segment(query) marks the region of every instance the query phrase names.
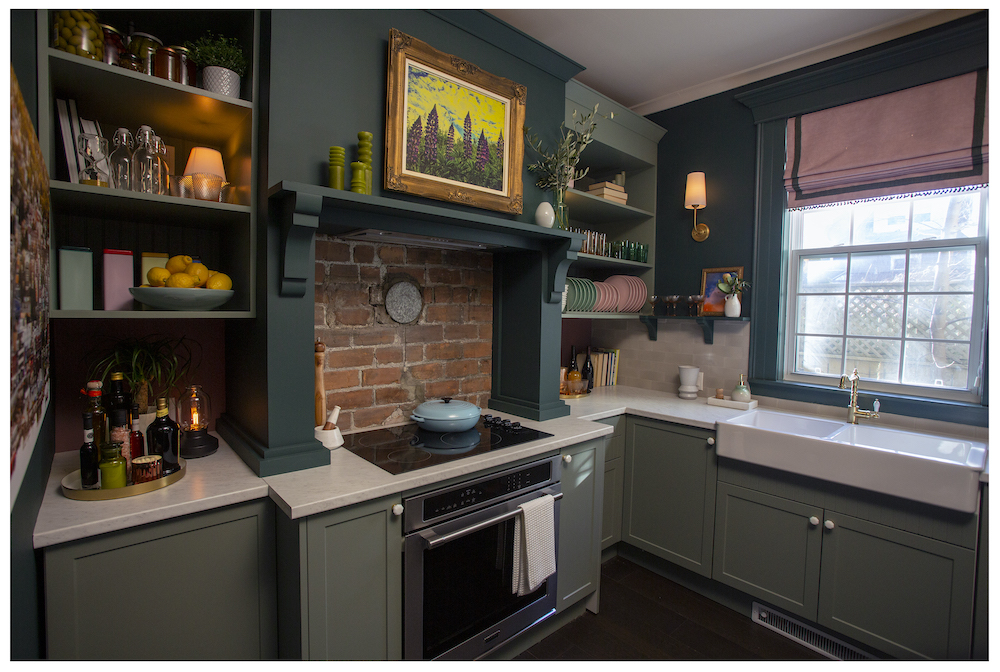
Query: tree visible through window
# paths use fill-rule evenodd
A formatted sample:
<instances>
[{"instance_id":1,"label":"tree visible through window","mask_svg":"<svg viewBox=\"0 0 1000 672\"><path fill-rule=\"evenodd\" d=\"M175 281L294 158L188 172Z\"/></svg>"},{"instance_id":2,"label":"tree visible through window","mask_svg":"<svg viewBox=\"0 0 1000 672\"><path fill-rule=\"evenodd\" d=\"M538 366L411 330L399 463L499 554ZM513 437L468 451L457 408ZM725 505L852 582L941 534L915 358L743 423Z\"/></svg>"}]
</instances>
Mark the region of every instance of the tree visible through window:
<instances>
[{"instance_id":1,"label":"tree visible through window","mask_svg":"<svg viewBox=\"0 0 1000 672\"><path fill-rule=\"evenodd\" d=\"M918 195L838 204L788 211L789 258L784 380L833 384L856 367L869 388L962 400L978 400L986 303L985 264L987 245L987 187Z\"/></svg>"}]
</instances>

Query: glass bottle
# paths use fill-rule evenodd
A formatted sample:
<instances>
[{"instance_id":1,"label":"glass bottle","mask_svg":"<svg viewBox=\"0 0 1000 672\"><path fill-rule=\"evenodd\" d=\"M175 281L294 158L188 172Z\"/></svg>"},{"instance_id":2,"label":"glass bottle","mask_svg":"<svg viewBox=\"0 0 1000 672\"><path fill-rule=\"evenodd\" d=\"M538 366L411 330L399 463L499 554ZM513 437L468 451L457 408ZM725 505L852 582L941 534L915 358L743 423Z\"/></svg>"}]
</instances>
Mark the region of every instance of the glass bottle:
<instances>
[{"instance_id":1,"label":"glass bottle","mask_svg":"<svg viewBox=\"0 0 1000 672\"><path fill-rule=\"evenodd\" d=\"M114 188L128 191L132 190L132 154L135 144L133 136L127 128L119 128L113 137L113 150L110 157L111 185Z\"/></svg>"},{"instance_id":2,"label":"glass bottle","mask_svg":"<svg viewBox=\"0 0 1000 672\"><path fill-rule=\"evenodd\" d=\"M162 456L163 462L163 476L169 475L179 470L180 466L178 461L180 438L180 432L178 424L169 418L166 398L161 397L157 399L156 419L147 427L146 438L148 454L157 454Z\"/></svg>"},{"instance_id":3,"label":"glass bottle","mask_svg":"<svg viewBox=\"0 0 1000 672\"><path fill-rule=\"evenodd\" d=\"M102 393L100 387L100 381L91 381L88 385L86 405L86 409L92 413L92 424L94 435L94 441L97 446L102 446L107 438L107 416L102 401ZM94 383L98 383L98 387L91 387Z\"/></svg>"},{"instance_id":4,"label":"glass bottle","mask_svg":"<svg viewBox=\"0 0 1000 672\"><path fill-rule=\"evenodd\" d=\"M575 345L571 347L571 356L567 372L566 379L569 381L581 380L582 376L576 361L576 348Z\"/></svg>"},{"instance_id":5,"label":"glass bottle","mask_svg":"<svg viewBox=\"0 0 1000 672\"><path fill-rule=\"evenodd\" d=\"M132 190L136 192L157 194L159 186L158 179L159 167L158 158L154 150L153 140L154 136L152 129L146 125L142 125L135 135L136 148L132 156L131 177Z\"/></svg>"},{"instance_id":6,"label":"glass bottle","mask_svg":"<svg viewBox=\"0 0 1000 672\"><path fill-rule=\"evenodd\" d=\"M588 391L593 389L594 383L594 370L591 358L591 349L588 345L587 356L581 371L582 378L588 380Z\"/></svg>"},{"instance_id":7,"label":"glass bottle","mask_svg":"<svg viewBox=\"0 0 1000 672\"><path fill-rule=\"evenodd\" d=\"M126 468L126 462L121 453L122 443L110 442L102 445L101 452L102 456L99 466L101 477L101 489L107 489L125 487L127 483Z\"/></svg>"},{"instance_id":8,"label":"glass bottle","mask_svg":"<svg viewBox=\"0 0 1000 672\"><path fill-rule=\"evenodd\" d=\"M121 408L116 408L110 411L109 432L110 443L115 443L120 445L120 455L125 460L126 468L126 480L129 480L131 471L130 428L128 422L128 410Z\"/></svg>"},{"instance_id":9,"label":"glass bottle","mask_svg":"<svg viewBox=\"0 0 1000 672\"><path fill-rule=\"evenodd\" d=\"M104 137L94 134L82 133L77 138L77 147L80 154L84 159L85 166L79 177L80 183L94 186L109 187L109 175L103 168L107 166L108 142Z\"/></svg>"},{"instance_id":10,"label":"glass bottle","mask_svg":"<svg viewBox=\"0 0 1000 672\"><path fill-rule=\"evenodd\" d=\"M80 449L81 481L82 488L88 490L100 488L100 475L99 466L100 457L97 445L94 441L93 418L93 413L89 411L83 411L84 441Z\"/></svg>"},{"instance_id":11,"label":"glass bottle","mask_svg":"<svg viewBox=\"0 0 1000 672\"><path fill-rule=\"evenodd\" d=\"M169 177L166 159L167 152L166 145L159 136L154 134L153 139L153 146L157 161L157 193L163 195L169 195Z\"/></svg>"},{"instance_id":12,"label":"glass bottle","mask_svg":"<svg viewBox=\"0 0 1000 672\"><path fill-rule=\"evenodd\" d=\"M138 404L132 406L131 425L131 430L129 434L130 454L132 460L145 455L144 435L139 429L139 419Z\"/></svg>"},{"instance_id":13,"label":"glass bottle","mask_svg":"<svg viewBox=\"0 0 1000 672\"><path fill-rule=\"evenodd\" d=\"M123 374L120 372L112 372L111 374L108 393L105 395L106 399L106 410L109 414L118 409L129 410L131 405L128 397L125 391Z\"/></svg>"}]
</instances>

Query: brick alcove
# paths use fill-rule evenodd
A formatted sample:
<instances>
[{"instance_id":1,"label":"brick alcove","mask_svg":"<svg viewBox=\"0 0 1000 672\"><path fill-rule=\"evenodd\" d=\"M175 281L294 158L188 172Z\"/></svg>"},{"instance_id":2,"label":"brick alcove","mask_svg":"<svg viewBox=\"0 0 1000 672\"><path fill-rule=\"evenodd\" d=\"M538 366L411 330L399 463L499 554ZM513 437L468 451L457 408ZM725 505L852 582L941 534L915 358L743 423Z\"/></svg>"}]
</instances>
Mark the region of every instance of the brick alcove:
<instances>
[{"instance_id":1,"label":"brick alcove","mask_svg":"<svg viewBox=\"0 0 1000 672\"><path fill-rule=\"evenodd\" d=\"M323 377L328 410L339 404L342 410L338 424L344 431L405 422L414 408L425 400L451 396L486 408L491 388L493 310L493 257L488 253L370 244L319 234L316 238L315 338L327 346ZM414 323L398 324L385 310L386 279L407 277L422 289L424 306Z\"/></svg>"}]
</instances>

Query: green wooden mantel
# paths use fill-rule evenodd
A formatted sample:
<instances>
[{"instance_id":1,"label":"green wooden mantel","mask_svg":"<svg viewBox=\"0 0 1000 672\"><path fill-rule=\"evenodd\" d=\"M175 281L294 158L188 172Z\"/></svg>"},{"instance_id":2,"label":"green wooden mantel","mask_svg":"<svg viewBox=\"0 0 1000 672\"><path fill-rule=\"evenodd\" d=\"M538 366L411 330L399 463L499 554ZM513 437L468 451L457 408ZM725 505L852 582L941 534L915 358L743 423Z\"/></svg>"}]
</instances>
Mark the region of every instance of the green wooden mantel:
<instances>
[{"instance_id":1,"label":"green wooden mantel","mask_svg":"<svg viewBox=\"0 0 1000 672\"><path fill-rule=\"evenodd\" d=\"M569 267L576 260L583 241L583 235L468 210L434 205L402 199L360 194L313 185L283 181L268 190L270 217L280 225L280 297L303 298L314 277L313 239L317 232L338 237L368 230L420 237L411 244L432 246L453 242L472 244L494 254L494 300L493 369L490 407L539 421L569 415L569 408L558 396L558 350L552 351L561 333L561 300Z\"/></svg>"}]
</instances>

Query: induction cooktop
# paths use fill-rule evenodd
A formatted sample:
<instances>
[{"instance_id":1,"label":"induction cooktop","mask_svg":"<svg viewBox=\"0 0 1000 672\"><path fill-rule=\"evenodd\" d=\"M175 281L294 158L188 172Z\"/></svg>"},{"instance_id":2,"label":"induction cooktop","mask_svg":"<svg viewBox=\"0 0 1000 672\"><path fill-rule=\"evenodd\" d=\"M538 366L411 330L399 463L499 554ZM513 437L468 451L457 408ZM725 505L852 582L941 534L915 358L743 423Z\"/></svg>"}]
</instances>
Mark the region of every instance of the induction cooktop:
<instances>
[{"instance_id":1,"label":"induction cooktop","mask_svg":"<svg viewBox=\"0 0 1000 672\"><path fill-rule=\"evenodd\" d=\"M345 435L343 448L392 474L396 475L536 440L554 435L522 426L518 422L485 414L474 428L461 432L440 433L422 429L414 424L361 432Z\"/></svg>"}]
</instances>

